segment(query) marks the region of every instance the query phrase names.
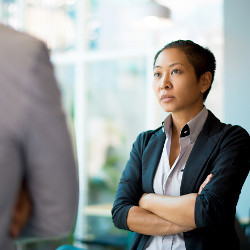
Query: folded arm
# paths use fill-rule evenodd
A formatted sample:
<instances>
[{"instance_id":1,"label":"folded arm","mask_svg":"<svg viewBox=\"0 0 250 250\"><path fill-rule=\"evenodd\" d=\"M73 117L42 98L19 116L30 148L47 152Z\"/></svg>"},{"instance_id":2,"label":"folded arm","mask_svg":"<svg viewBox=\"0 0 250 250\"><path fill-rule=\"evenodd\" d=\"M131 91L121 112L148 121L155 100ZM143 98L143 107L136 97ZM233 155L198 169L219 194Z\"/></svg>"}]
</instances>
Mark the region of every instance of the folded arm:
<instances>
[{"instance_id":1,"label":"folded arm","mask_svg":"<svg viewBox=\"0 0 250 250\"><path fill-rule=\"evenodd\" d=\"M189 231L195 228L190 227L186 227L175 224L168 221L160 217L155 214L148 211L142 208L137 206L134 206L129 209L127 220L127 224L130 230L141 234L154 236L155 235L167 235L179 233Z\"/></svg>"},{"instance_id":2,"label":"folded arm","mask_svg":"<svg viewBox=\"0 0 250 250\"><path fill-rule=\"evenodd\" d=\"M190 231L196 228L194 221L194 207L196 198L198 194L192 194L175 197L165 196L154 194L144 194L139 201L139 206L137 206L136 201L128 210L126 220L127 221L123 222L123 214L122 210L127 207L120 204L115 205L113 212L113 216L114 222L117 227L130 230L145 235L167 235ZM118 188L117 196L120 192L118 191L122 190L122 198L127 197L123 195L128 192L132 190L134 195L141 191L137 189L135 183L121 182ZM209 175L202 184L199 190L199 195L205 186L211 179L213 175ZM124 203L129 203L127 199ZM122 216L119 220L120 212ZM131 184L130 188L127 187ZM122 226L125 224L126 222L126 226Z\"/></svg>"},{"instance_id":3,"label":"folded arm","mask_svg":"<svg viewBox=\"0 0 250 250\"><path fill-rule=\"evenodd\" d=\"M117 189L116 195L112 212L112 216L115 226L122 229L129 230L139 233L149 235L165 235L178 233L182 232L189 231L195 228L195 224L193 222L186 225L179 224L164 218L163 218L157 214L157 211L151 212L139 206L139 201L143 194L141 180L141 170L142 166L141 157L143 149L143 143L147 138L148 134L142 134L138 136L137 140L134 144L132 150L130 154L130 158L124 171ZM142 206L141 201L140 204Z\"/></svg>"},{"instance_id":4,"label":"folded arm","mask_svg":"<svg viewBox=\"0 0 250 250\"><path fill-rule=\"evenodd\" d=\"M159 195L152 193L148 194L144 194L141 198L139 202L139 206L144 209L170 222L178 225L183 227L192 228L196 228L195 219L195 204L198 194L200 194L206 185L212 178L212 174L207 176L207 177L200 187L199 193L191 193L186 195L178 196L173 196Z\"/></svg>"},{"instance_id":5,"label":"folded arm","mask_svg":"<svg viewBox=\"0 0 250 250\"><path fill-rule=\"evenodd\" d=\"M196 228L194 216L194 211L196 198L198 194L193 193L181 196L171 196L159 195L151 193L152 194L145 194L141 199L139 204L141 208L145 209L151 212L168 221L184 227Z\"/></svg>"}]
</instances>

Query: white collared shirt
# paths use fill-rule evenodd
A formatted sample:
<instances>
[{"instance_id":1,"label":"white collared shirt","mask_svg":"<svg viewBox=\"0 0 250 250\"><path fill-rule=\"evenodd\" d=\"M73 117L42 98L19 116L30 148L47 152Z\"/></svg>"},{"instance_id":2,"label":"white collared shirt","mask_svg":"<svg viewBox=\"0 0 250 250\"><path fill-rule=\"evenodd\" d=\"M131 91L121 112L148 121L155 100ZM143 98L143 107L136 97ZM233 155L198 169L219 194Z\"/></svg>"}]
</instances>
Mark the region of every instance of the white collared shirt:
<instances>
[{"instance_id":1,"label":"white collared shirt","mask_svg":"<svg viewBox=\"0 0 250 250\"><path fill-rule=\"evenodd\" d=\"M184 169L189 156L196 140L203 127L208 115L208 111L204 105L204 108L191 120L185 125L181 131L180 138L180 152L174 163L170 169L169 158L171 142L172 130L172 114L168 115L164 122L164 129L166 134L166 138L161 157L154 179L153 186L155 193L161 195L176 196L180 196L180 188ZM185 244L184 240L183 233L178 234L163 236L151 236L145 248L147 250L185 250Z\"/></svg>"}]
</instances>

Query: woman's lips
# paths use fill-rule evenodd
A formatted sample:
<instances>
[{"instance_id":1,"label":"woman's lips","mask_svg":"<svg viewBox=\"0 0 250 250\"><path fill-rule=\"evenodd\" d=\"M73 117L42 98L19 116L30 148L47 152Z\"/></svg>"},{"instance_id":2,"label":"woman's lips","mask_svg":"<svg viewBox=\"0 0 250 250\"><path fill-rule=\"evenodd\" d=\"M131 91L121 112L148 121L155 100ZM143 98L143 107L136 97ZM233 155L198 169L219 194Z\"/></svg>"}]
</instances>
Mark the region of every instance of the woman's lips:
<instances>
[{"instance_id":1,"label":"woman's lips","mask_svg":"<svg viewBox=\"0 0 250 250\"><path fill-rule=\"evenodd\" d=\"M161 102L167 103L172 101L174 98L173 96L167 95L162 95L160 98Z\"/></svg>"}]
</instances>

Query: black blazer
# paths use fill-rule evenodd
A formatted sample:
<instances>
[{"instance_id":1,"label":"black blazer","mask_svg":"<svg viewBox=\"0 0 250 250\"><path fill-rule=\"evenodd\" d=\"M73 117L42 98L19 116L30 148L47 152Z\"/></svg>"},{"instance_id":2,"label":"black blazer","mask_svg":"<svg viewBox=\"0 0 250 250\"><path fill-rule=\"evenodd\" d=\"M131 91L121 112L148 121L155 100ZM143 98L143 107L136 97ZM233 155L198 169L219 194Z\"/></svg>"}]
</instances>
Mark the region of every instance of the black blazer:
<instances>
[{"instance_id":1,"label":"black blazer","mask_svg":"<svg viewBox=\"0 0 250 250\"><path fill-rule=\"evenodd\" d=\"M240 127L223 124L209 111L208 117L197 139L186 164L183 175L180 191L181 195L198 192L200 186L209 173L213 173L213 177L199 196L197 197L195 207L195 221L197 229L184 233L185 246L187 250L221 250L225 249L230 250L235 250L239 249L239 242L234 227L236 207L241 189L248 174L250 167L250 138L248 133ZM122 229L129 230L126 222L128 210L133 206L138 206L138 202L143 193L153 193L153 183L154 177L161 155L166 136L162 129L158 128L157 130L144 132L139 135L132 148L129 159L126 166L119 183L112 211L112 216L115 226ZM130 248L131 249L143 249L150 236L135 233Z\"/></svg>"}]
</instances>

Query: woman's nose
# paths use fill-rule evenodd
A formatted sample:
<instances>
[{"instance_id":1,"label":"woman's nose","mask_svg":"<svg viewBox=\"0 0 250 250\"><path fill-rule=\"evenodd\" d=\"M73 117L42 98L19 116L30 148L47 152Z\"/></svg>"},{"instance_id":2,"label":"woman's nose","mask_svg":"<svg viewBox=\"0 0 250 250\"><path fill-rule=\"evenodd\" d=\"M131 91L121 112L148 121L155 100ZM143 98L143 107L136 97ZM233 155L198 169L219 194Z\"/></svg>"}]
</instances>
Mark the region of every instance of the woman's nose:
<instances>
[{"instance_id":1,"label":"woman's nose","mask_svg":"<svg viewBox=\"0 0 250 250\"><path fill-rule=\"evenodd\" d=\"M171 83L167 77L163 77L161 82L160 85L161 90L162 89L166 89L171 88Z\"/></svg>"}]
</instances>

